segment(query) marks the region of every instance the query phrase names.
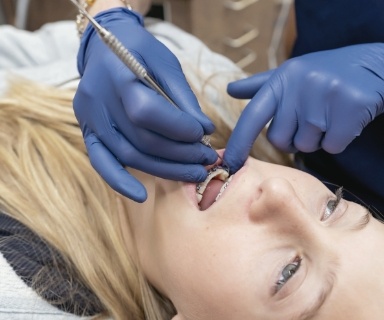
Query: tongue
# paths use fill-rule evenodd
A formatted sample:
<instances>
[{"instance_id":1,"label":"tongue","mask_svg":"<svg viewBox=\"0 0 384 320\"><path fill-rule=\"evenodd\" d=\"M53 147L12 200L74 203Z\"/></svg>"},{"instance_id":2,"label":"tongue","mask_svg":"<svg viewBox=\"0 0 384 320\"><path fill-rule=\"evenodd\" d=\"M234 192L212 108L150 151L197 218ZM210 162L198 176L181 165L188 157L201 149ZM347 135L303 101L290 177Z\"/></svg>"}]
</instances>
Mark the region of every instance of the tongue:
<instances>
[{"instance_id":1,"label":"tongue","mask_svg":"<svg viewBox=\"0 0 384 320\"><path fill-rule=\"evenodd\" d=\"M216 198L220 191L220 190L224 183L223 181L216 179L212 179L208 184L203 194L201 202L199 203L200 207L201 210L205 210L211 206L215 201Z\"/></svg>"}]
</instances>

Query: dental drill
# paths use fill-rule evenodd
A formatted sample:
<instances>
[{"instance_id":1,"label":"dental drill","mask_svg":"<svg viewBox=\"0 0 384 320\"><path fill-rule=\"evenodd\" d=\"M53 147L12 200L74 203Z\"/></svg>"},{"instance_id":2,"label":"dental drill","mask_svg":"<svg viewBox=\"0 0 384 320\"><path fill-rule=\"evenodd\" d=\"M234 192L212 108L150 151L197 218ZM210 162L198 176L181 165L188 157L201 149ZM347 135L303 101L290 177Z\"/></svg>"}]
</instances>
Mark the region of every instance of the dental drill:
<instances>
[{"instance_id":1,"label":"dental drill","mask_svg":"<svg viewBox=\"0 0 384 320\"><path fill-rule=\"evenodd\" d=\"M80 5L76 0L70 0L77 8L89 21L98 34L102 40L111 50L138 78L149 86L154 90L161 95L172 105L176 108L180 109L176 104L169 96L161 87L150 75L144 67L137 60L133 55L113 34L103 27L84 9ZM210 142L210 138L208 135L204 135L200 142L204 145L212 149L213 148ZM229 168L223 159L220 155L217 156L221 159L223 164L227 169L229 173Z\"/></svg>"}]
</instances>

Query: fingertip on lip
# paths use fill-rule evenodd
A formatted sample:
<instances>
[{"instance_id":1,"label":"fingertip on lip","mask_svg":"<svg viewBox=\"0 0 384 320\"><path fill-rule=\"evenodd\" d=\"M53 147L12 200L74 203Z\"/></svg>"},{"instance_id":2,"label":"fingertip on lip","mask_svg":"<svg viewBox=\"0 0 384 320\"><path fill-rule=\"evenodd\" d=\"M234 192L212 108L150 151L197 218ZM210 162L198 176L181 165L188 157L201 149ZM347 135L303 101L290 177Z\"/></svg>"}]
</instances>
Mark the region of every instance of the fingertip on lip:
<instances>
[{"instance_id":1,"label":"fingertip on lip","mask_svg":"<svg viewBox=\"0 0 384 320\"><path fill-rule=\"evenodd\" d=\"M215 163L205 166L205 169L208 171L214 167L221 166L223 163L223 157L225 149L219 149L214 151L216 151L216 152L219 156L216 161Z\"/></svg>"},{"instance_id":2,"label":"fingertip on lip","mask_svg":"<svg viewBox=\"0 0 384 320\"><path fill-rule=\"evenodd\" d=\"M222 149L217 149L216 152L223 158L225 150L224 148Z\"/></svg>"}]
</instances>

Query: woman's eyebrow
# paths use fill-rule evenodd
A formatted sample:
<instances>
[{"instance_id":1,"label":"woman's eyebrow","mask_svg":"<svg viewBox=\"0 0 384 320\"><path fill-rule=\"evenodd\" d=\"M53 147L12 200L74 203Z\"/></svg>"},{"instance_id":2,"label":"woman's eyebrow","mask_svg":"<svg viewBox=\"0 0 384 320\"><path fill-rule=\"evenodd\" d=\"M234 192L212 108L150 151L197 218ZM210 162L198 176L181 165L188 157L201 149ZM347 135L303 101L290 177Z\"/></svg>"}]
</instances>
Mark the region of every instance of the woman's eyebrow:
<instances>
[{"instance_id":1,"label":"woman's eyebrow","mask_svg":"<svg viewBox=\"0 0 384 320\"><path fill-rule=\"evenodd\" d=\"M335 268L336 270L336 264L332 263L332 267L328 268L328 273L326 274L324 284L322 288L312 304L301 312L298 316L294 316L291 320L308 320L313 318L318 312L321 307L322 307L332 291L333 290L336 277Z\"/></svg>"}]
</instances>

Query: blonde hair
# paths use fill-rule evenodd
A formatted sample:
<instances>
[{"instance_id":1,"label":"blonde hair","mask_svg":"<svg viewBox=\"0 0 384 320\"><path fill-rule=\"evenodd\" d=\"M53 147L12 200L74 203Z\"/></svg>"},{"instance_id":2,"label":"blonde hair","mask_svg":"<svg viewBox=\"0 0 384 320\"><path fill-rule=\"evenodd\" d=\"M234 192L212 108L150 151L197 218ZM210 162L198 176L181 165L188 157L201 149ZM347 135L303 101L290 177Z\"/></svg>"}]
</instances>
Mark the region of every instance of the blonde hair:
<instances>
[{"instance_id":1,"label":"blonde hair","mask_svg":"<svg viewBox=\"0 0 384 320\"><path fill-rule=\"evenodd\" d=\"M59 267L68 270L74 280L79 281L94 294L90 296L88 305L100 304L100 312L95 318L112 317L117 320L126 319L141 319L158 320L169 319L175 312L171 302L159 294L145 279L126 249L117 212L124 203L122 196L113 191L98 175L89 163L80 129L73 113L72 102L74 92L30 83L19 79L12 85L7 98L0 101L0 117L1 121L0 140L0 178L0 210L25 225L61 254L65 265ZM200 93L199 98L206 114L216 121L217 132L213 137L213 143L219 148L223 147L231 131L230 127L221 119L204 94ZM266 141L264 132L262 142L254 146L253 154L258 158L275 162L289 163L289 159L272 148ZM244 103L223 100L223 104L236 113L240 113ZM76 295L76 286L72 286L72 296ZM33 287L38 293L41 288Z\"/></svg>"}]
</instances>

